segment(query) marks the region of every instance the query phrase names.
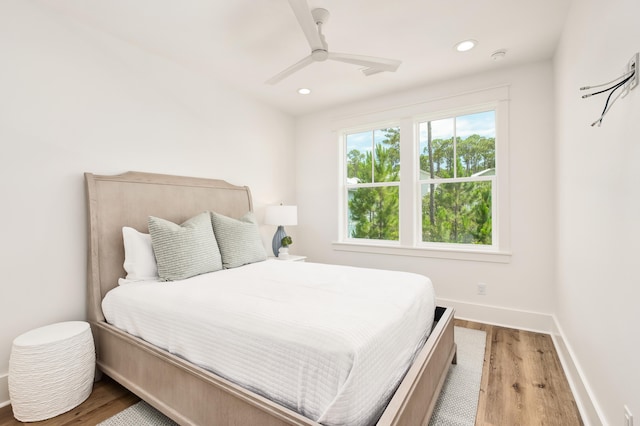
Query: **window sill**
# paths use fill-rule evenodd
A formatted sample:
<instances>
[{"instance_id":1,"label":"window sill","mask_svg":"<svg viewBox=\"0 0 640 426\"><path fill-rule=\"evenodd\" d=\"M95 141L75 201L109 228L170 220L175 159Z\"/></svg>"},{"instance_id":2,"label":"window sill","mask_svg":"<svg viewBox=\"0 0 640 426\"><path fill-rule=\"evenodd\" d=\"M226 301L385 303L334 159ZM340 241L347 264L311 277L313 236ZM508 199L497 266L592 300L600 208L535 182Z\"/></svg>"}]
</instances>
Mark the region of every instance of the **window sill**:
<instances>
[{"instance_id":1,"label":"window sill","mask_svg":"<svg viewBox=\"0 0 640 426\"><path fill-rule=\"evenodd\" d=\"M368 253L389 255L444 259L498 263L510 263L511 259L511 252L499 251L438 248L414 247L410 247L395 245L353 242L333 242L332 246L335 251L342 251Z\"/></svg>"}]
</instances>

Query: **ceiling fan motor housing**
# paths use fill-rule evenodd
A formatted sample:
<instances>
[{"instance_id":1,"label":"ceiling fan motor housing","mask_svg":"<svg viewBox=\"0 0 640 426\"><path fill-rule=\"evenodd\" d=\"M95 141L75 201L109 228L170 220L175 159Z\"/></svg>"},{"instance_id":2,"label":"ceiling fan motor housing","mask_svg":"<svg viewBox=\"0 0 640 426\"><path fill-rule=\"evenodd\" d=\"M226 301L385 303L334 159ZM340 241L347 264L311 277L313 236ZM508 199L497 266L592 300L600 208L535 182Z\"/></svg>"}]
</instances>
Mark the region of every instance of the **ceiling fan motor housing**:
<instances>
[{"instance_id":1,"label":"ceiling fan motor housing","mask_svg":"<svg viewBox=\"0 0 640 426\"><path fill-rule=\"evenodd\" d=\"M319 49L315 49L311 54L313 60L319 62L327 60L329 55L327 50Z\"/></svg>"},{"instance_id":2,"label":"ceiling fan motor housing","mask_svg":"<svg viewBox=\"0 0 640 426\"><path fill-rule=\"evenodd\" d=\"M320 25L325 24L328 20L330 15L329 11L323 8L316 8L311 11L314 21L317 25L320 24Z\"/></svg>"}]
</instances>

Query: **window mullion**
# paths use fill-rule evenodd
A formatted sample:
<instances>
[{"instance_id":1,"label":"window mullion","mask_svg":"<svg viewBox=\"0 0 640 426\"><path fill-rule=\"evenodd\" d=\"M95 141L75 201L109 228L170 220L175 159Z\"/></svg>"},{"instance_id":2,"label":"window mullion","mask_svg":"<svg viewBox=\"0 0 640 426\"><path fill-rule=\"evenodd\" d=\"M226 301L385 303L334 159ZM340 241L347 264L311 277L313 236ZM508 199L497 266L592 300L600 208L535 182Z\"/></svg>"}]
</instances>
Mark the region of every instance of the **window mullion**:
<instances>
[{"instance_id":1,"label":"window mullion","mask_svg":"<svg viewBox=\"0 0 640 426\"><path fill-rule=\"evenodd\" d=\"M456 178L458 177L457 172L457 117L453 117L453 136L452 140L453 144L453 170L454 174L453 177Z\"/></svg>"},{"instance_id":2,"label":"window mullion","mask_svg":"<svg viewBox=\"0 0 640 426\"><path fill-rule=\"evenodd\" d=\"M494 181L496 176L471 176L469 177L447 178L428 179L424 179L420 180L420 184L435 184L452 183L473 182Z\"/></svg>"},{"instance_id":3,"label":"window mullion","mask_svg":"<svg viewBox=\"0 0 640 426\"><path fill-rule=\"evenodd\" d=\"M346 190L353 189L364 188L387 187L391 187L400 186L400 182L396 181L392 181L394 182L378 182L372 183L352 184L348 184L344 187L348 189Z\"/></svg>"},{"instance_id":4,"label":"window mullion","mask_svg":"<svg viewBox=\"0 0 640 426\"><path fill-rule=\"evenodd\" d=\"M372 130L371 133L372 150L371 155L371 182L376 182L375 179L375 164L377 160L375 153L376 153L375 134L375 130Z\"/></svg>"},{"instance_id":5,"label":"window mullion","mask_svg":"<svg viewBox=\"0 0 640 426\"><path fill-rule=\"evenodd\" d=\"M416 197L417 173L416 164L418 164L417 155L417 139L418 133L415 129L413 121L410 117L400 121L400 192L399 190L400 199L399 207L400 213L400 244L404 246L413 246L416 244L418 205Z\"/></svg>"}]
</instances>

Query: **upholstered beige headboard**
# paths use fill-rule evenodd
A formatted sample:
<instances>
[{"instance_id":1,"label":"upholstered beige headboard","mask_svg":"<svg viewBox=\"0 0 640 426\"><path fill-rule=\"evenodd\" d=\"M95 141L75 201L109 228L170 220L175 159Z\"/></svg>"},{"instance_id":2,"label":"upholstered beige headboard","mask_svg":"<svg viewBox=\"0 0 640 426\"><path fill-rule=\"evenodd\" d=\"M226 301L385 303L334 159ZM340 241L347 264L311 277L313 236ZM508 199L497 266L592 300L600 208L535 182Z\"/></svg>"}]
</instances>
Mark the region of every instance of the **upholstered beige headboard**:
<instances>
[{"instance_id":1,"label":"upholstered beige headboard","mask_svg":"<svg viewBox=\"0 0 640 426\"><path fill-rule=\"evenodd\" d=\"M151 215L180 223L206 210L213 211L232 217L238 218L253 209L250 191L247 186L236 186L220 180L134 172L128 172L120 175L104 176L85 173L89 223L88 288L88 317L90 321L104 321L101 306L102 299L108 291L118 285L118 278L126 276L123 268L124 254L122 234L122 226L129 226L141 232L148 233L147 218Z\"/></svg>"}]
</instances>

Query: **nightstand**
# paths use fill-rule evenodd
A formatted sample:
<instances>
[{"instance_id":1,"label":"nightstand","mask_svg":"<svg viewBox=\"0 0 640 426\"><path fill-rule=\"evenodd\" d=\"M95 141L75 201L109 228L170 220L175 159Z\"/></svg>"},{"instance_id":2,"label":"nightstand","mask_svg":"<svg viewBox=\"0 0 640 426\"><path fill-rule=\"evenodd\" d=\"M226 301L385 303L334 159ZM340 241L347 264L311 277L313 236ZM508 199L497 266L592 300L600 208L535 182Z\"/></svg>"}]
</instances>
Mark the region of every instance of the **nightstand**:
<instances>
[{"instance_id":1,"label":"nightstand","mask_svg":"<svg viewBox=\"0 0 640 426\"><path fill-rule=\"evenodd\" d=\"M272 257L272 259L283 261L296 262L304 262L307 258L307 256L292 255L287 255L289 256Z\"/></svg>"},{"instance_id":2,"label":"nightstand","mask_svg":"<svg viewBox=\"0 0 640 426\"><path fill-rule=\"evenodd\" d=\"M9 391L14 417L21 422L33 422L48 419L68 411L79 405L89 397L93 387L95 368L95 349L89 323L82 321L69 321L49 325L32 330L21 335L14 339L9 364Z\"/></svg>"}]
</instances>

